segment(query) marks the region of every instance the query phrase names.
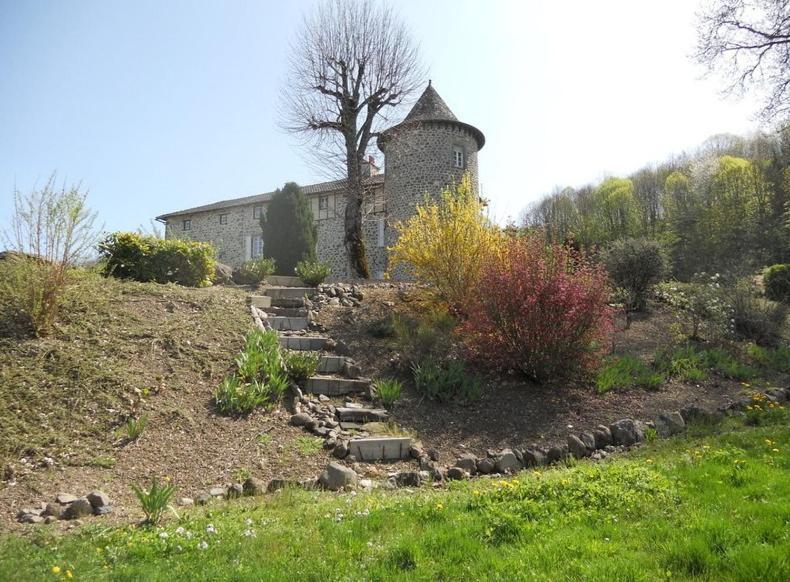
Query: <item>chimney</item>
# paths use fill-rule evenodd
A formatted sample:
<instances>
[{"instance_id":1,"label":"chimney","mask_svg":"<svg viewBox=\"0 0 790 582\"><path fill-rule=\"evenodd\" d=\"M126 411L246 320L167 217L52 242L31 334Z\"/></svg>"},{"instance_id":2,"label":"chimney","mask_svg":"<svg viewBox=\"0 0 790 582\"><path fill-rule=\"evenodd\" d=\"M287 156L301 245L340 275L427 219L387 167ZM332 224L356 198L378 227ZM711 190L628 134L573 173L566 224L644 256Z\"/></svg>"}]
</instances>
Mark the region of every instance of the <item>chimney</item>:
<instances>
[{"instance_id":1,"label":"chimney","mask_svg":"<svg viewBox=\"0 0 790 582\"><path fill-rule=\"evenodd\" d=\"M375 164L375 160L373 156L369 155L366 160L363 160L360 167L361 174L363 178L366 178L380 174L380 168Z\"/></svg>"}]
</instances>

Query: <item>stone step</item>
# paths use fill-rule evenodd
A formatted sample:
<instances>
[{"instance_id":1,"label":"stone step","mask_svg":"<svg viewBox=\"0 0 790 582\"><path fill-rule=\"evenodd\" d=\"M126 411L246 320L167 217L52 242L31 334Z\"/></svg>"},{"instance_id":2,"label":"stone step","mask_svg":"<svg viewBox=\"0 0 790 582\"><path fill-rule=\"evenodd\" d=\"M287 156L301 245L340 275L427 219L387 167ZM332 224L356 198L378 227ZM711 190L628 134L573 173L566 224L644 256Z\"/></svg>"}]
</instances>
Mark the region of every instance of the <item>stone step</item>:
<instances>
[{"instance_id":1,"label":"stone step","mask_svg":"<svg viewBox=\"0 0 790 582\"><path fill-rule=\"evenodd\" d=\"M316 370L319 374L329 374L342 372L345 368L346 362L346 358L342 356L322 356L319 360Z\"/></svg>"},{"instance_id":2,"label":"stone step","mask_svg":"<svg viewBox=\"0 0 790 582\"><path fill-rule=\"evenodd\" d=\"M339 406L336 410L336 415L341 422L355 422L359 423L374 422L386 422L388 419L388 414L386 410L382 409L359 408L353 407L345 408Z\"/></svg>"},{"instance_id":3,"label":"stone step","mask_svg":"<svg viewBox=\"0 0 790 582\"><path fill-rule=\"evenodd\" d=\"M258 296L252 295L248 297L249 304L253 306L260 309L265 309L271 307L272 302L272 298L267 296Z\"/></svg>"},{"instance_id":4,"label":"stone step","mask_svg":"<svg viewBox=\"0 0 790 582\"><path fill-rule=\"evenodd\" d=\"M270 325L272 329L280 331L281 330L285 330L292 331L306 329L308 326L308 318L292 317L285 317L275 316L273 317L268 317L267 321Z\"/></svg>"},{"instance_id":5,"label":"stone step","mask_svg":"<svg viewBox=\"0 0 790 582\"><path fill-rule=\"evenodd\" d=\"M289 287L303 287L304 284L300 277L292 276L272 275L265 278L266 283L270 286Z\"/></svg>"},{"instance_id":6,"label":"stone step","mask_svg":"<svg viewBox=\"0 0 790 582\"><path fill-rule=\"evenodd\" d=\"M266 313L270 316L289 317L308 317L308 310L303 307L283 307L271 306L265 309Z\"/></svg>"},{"instance_id":7,"label":"stone step","mask_svg":"<svg viewBox=\"0 0 790 582\"><path fill-rule=\"evenodd\" d=\"M318 351L324 350L327 340L326 338L315 336L285 336L281 335L279 339L281 347L293 350Z\"/></svg>"},{"instance_id":8,"label":"stone step","mask_svg":"<svg viewBox=\"0 0 790 582\"><path fill-rule=\"evenodd\" d=\"M410 458L410 447L412 443L412 439L407 437L368 437L370 438L352 439L349 443L349 454L354 456L359 461L365 461L370 462L384 460L397 460Z\"/></svg>"},{"instance_id":9,"label":"stone step","mask_svg":"<svg viewBox=\"0 0 790 582\"><path fill-rule=\"evenodd\" d=\"M271 306L277 308L291 309L304 308L304 302L302 298L295 299L293 298L270 298L271 302Z\"/></svg>"},{"instance_id":10,"label":"stone step","mask_svg":"<svg viewBox=\"0 0 790 582\"><path fill-rule=\"evenodd\" d=\"M315 293L315 289L310 287L267 287L262 290L263 295L271 297L273 299L282 299L301 300L305 295L310 296Z\"/></svg>"},{"instance_id":11,"label":"stone step","mask_svg":"<svg viewBox=\"0 0 790 582\"><path fill-rule=\"evenodd\" d=\"M330 396L359 393L363 393L367 391L369 387L370 381L366 379L350 379L331 376L323 376L317 375L307 379L303 390L308 393L319 394Z\"/></svg>"}]
</instances>

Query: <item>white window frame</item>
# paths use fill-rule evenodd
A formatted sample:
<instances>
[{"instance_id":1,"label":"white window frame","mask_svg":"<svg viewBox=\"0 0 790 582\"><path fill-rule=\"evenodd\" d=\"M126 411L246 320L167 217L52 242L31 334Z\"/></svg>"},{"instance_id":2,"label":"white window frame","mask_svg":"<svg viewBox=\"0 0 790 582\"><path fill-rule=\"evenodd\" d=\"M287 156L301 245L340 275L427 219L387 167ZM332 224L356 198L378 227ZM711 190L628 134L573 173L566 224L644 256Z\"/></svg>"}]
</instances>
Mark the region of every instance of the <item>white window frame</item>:
<instances>
[{"instance_id":1,"label":"white window frame","mask_svg":"<svg viewBox=\"0 0 790 582\"><path fill-rule=\"evenodd\" d=\"M191 230L191 223L192 223L191 219L184 219L182 222L182 229L185 231Z\"/></svg>"},{"instance_id":2,"label":"white window frame","mask_svg":"<svg viewBox=\"0 0 790 582\"><path fill-rule=\"evenodd\" d=\"M322 195L324 196L319 196L318 205L318 207L319 211L326 210L330 209L329 208L329 196L327 195Z\"/></svg>"},{"instance_id":3,"label":"white window frame","mask_svg":"<svg viewBox=\"0 0 790 582\"><path fill-rule=\"evenodd\" d=\"M465 166L465 156L463 148L457 146L453 148L453 159L454 167L463 169Z\"/></svg>"},{"instance_id":4,"label":"white window frame","mask_svg":"<svg viewBox=\"0 0 790 582\"><path fill-rule=\"evenodd\" d=\"M380 249L385 246L385 219L381 218L378 222L378 236L377 245Z\"/></svg>"},{"instance_id":5,"label":"white window frame","mask_svg":"<svg viewBox=\"0 0 790 582\"><path fill-rule=\"evenodd\" d=\"M251 238L250 258L255 259L260 258L263 254L263 239L262 235L256 235Z\"/></svg>"},{"instance_id":6,"label":"white window frame","mask_svg":"<svg viewBox=\"0 0 790 582\"><path fill-rule=\"evenodd\" d=\"M253 219L260 219L264 214L264 206L262 205L255 205L253 208Z\"/></svg>"}]
</instances>

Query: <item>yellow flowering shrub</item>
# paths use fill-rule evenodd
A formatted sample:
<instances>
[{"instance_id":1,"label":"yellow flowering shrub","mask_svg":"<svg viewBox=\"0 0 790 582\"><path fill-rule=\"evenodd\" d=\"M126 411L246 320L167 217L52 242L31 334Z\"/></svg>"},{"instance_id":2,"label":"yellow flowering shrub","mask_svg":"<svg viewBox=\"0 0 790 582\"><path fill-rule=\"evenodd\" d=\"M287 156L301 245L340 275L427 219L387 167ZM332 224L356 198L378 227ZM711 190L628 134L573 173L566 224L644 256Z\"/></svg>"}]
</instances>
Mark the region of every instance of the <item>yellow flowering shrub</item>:
<instances>
[{"instance_id":1,"label":"yellow flowering shrub","mask_svg":"<svg viewBox=\"0 0 790 582\"><path fill-rule=\"evenodd\" d=\"M390 248L390 269L403 269L416 280L433 286L439 298L459 310L469 288L476 284L482 267L486 261L494 257L502 239L500 229L484 214L485 206L475 191L470 177L467 173L458 184L453 184L444 189L438 201L428 198L421 204L417 205L415 214L405 222L397 223L398 239L395 245Z\"/></svg>"}]
</instances>

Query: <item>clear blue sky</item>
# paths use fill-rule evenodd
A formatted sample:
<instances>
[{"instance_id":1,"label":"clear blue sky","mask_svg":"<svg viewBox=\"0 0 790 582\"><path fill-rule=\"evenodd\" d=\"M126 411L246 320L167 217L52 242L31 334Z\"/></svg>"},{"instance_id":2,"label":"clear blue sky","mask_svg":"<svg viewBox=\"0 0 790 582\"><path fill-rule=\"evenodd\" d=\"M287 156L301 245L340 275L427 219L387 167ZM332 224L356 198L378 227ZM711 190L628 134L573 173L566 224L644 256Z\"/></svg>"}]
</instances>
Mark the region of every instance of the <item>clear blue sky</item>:
<instances>
[{"instance_id":1,"label":"clear blue sky","mask_svg":"<svg viewBox=\"0 0 790 582\"><path fill-rule=\"evenodd\" d=\"M15 186L24 191L42 183L53 170L69 182L81 180L107 230L133 230L161 213L227 198L269 191L291 180L306 184L323 179L304 161L294 140L277 129L276 102L284 78L288 44L313 1L0 0L0 223L7 224ZM701 73L686 57L693 49L695 3L689 0L648 2L400 0L395 5L421 45L423 57L435 86L460 119L478 126L488 139L480 158L482 186L498 220L513 216L556 185L578 185L610 174L624 173L694 146L713 133L750 131L753 102L722 101L715 80L698 80Z\"/></svg>"}]
</instances>

